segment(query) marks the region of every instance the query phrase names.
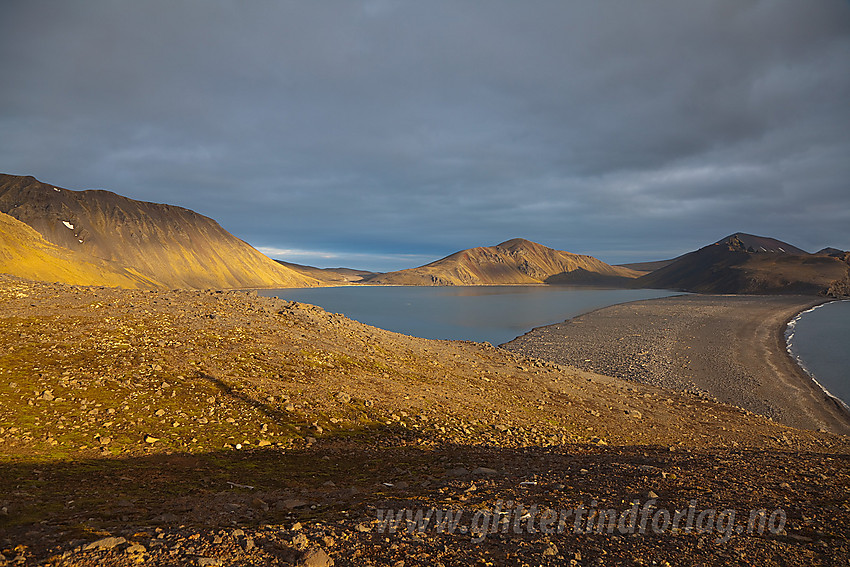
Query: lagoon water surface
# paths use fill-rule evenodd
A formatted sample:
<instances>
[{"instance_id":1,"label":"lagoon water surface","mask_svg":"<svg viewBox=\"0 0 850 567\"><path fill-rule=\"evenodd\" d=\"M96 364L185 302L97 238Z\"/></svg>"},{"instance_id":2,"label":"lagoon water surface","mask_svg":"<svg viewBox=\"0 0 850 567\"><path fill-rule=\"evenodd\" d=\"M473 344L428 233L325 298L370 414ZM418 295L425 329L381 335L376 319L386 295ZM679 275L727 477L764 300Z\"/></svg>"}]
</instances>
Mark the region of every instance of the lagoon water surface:
<instances>
[{"instance_id":1,"label":"lagoon water surface","mask_svg":"<svg viewBox=\"0 0 850 567\"><path fill-rule=\"evenodd\" d=\"M786 335L790 352L807 372L815 378L817 382L834 396L850 405L850 301L837 301L822 305L802 313L790 323Z\"/></svg>"},{"instance_id":2,"label":"lagoon water surface","mask_svg":"<svg viewBox=\"0 0 850 567\"><path fill-rule=\"evenodd\" d=\"M469 340L500 345L536 327L560 322L583 313L619 303L675 295L679 293L663 290L630 290L540 285L536 286L507 286L431 287L355 286L266 290L258 291L261 295L317 305L330 312L338 312L365 324L409 335L434 339Z\"/></svg>"}]
</instances>

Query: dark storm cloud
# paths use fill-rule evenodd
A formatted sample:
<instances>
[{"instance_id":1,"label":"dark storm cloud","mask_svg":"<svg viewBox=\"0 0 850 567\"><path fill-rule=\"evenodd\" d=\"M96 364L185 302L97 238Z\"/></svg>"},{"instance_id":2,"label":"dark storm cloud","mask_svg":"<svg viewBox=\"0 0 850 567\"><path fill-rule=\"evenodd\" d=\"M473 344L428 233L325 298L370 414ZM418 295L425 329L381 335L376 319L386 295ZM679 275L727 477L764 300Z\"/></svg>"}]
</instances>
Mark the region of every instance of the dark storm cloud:
<instances>
[{"instance_id":1,"label":"dark storm cloud","mask_svg":"<svg viewBox=\"0 0 850 567\"><path fill-rule=\"evenodd\" d=\"M5 71L0 97L0 171L34 176L70 188L104 187L136 198L181 204L216 218L233 233L264 249L285 251L292 260L325 265L352 263L375 269L410 266L465 247L523 236L552 246L617 261L674 255L738 230L776 236L808 249L829 245L850 248L850 72L850 4L841 1L571 2L38 2L5 2L0 19L0 64Z\"/></svg>"}]
</instances>

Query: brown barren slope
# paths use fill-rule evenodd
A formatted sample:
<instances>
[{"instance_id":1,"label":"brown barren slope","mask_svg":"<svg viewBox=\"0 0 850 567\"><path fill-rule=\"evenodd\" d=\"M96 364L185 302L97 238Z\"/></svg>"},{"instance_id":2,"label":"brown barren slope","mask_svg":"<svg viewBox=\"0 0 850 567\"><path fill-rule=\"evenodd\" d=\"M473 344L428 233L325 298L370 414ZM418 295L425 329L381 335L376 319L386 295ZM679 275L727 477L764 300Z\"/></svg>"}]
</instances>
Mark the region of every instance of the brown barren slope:
<instances>
[{"instance_id":1,"label":"brown barren slope","mask_svg":"<svg viewBox=\"0 0 850 567\"><path fill-rule=\"evenodd\" d=\"M4 273L35 280L82 285L101 285L131 288L145 288L160 286L157 282L117 263L88 256L83 253L62 248L46 241L34 229L6 214L0 212L0 273Z\"/></svg>"},{"instance_id":2,"label":"brown barren slope","mask_svg":"<svg viewBox=\"0 0 850 567\"><path fill-rule=\"evenodd\" d=\"M461 251L421 267L382 274L368 281L372 283L403 285L500 285L549 283L596 284L624 284L643 273L625 268L611 266L593 257L555 250L534 242L519 238L507 241L495 246L473 248Z\"/></svg>"},{"instance_id":3,"label":"brown barren slope","mask_svg":"<svg viewBox=\"0 0 850 567\"><path fill-rule=\"evenodd\" d=\"M315 285L317 281L276 263L246 243L226 231L214 220L182 207L138 201L103 190L73 191L40 182L34 178L0 174L0 210L32 227L51 243L90 256L119 263L169 287L198 288L289 287Z\"/></svg>"}]
</instances>

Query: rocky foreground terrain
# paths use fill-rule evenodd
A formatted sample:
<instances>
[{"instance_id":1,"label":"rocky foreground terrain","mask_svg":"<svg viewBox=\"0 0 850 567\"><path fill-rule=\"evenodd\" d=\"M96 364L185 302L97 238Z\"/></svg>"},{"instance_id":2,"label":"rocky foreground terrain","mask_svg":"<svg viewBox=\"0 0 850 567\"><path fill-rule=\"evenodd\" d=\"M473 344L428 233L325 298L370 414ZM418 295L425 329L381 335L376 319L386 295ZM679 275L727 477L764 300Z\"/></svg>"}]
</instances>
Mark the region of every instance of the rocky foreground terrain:
<instances>
[{"instance_id":1,"label":"rocky foreground terrain","mask_svg":"<svg viewBox=\"0 0 850 567\"><path fill-rule=\"evenodd\" d=\"M0 275L0 564L17 565L574 565L846 565L850 563L850 444L845 436L790 428L731 405L548 363L481 344L417 339L372 328L314 307L238 292L192 291L157 292L41 284ZM638 525L599 526L595 510L615 510L622 521L634 507ZM664 518L689 510L699 520L673 528ZM433 523L416 522L417 511Z\"/></svg>"}]
</instances>

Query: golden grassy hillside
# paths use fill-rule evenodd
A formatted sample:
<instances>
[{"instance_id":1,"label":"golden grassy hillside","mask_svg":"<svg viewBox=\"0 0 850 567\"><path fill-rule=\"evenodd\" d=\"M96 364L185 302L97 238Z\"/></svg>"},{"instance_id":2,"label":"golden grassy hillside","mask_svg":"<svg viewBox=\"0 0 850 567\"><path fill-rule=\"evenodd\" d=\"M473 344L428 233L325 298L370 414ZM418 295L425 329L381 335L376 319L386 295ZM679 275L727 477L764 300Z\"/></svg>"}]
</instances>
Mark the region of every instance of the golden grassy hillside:
<instances>
[{"instance_id":1,"label":"golden grassy hillside","mask_svg":"<svg viewBox=\"0 0 850 567\"><path fill-rule=\"evenodd\" d=\"M169 287L190 288L293 287L316 285L316 280L296 272L273 261L225 230L214 220L182 207L139 201L101 190L73 191L42 183L34 178L0 174L0 210L32 227L51 243L90 256L119 263Z\"/></svg>"},{"instance_id":2,"label":"golden grassy hillside","mask_svg":"<svg viewBox=\"0 0 850 567\"><path fill-rule=\"evenodd\" d=\"M523 239L513 239L494 246L473 248L461 251L422 267L383 274L369 281L376 283L406 285L484 285L558 283L609 283L624 282L644 274L627 268L611 266L594 257L555 250L534 242Z\"/></svg>"},{"instance_id":3,"label":"golden grassy hillside","mask_svg":"<svg viewBox=\"0 0 850 567\"><path fill-rule=\"evenodd\" d=\"M142 288L159 286L157 282L131 269L126 268L116 263L88 256L83 253L62 248L46 241L34 229L4 213L0 213L0 272L36 280L61 282L78 285L103 285L130 288Z\"/></svg>"}]
</instances>

